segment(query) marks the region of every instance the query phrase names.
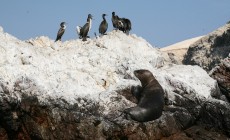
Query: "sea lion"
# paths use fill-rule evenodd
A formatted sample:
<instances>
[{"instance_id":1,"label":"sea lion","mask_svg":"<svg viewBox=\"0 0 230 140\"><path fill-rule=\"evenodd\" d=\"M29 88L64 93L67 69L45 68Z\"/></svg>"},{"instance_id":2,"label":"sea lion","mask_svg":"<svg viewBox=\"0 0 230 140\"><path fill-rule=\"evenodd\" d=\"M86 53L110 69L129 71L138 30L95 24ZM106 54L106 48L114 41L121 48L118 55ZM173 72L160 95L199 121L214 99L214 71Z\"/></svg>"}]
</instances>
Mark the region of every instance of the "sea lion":
<instances>
[{"instance_id":1,"label":"sea lion","mask_svg":"<svg viewBox=\"0 0 230 140\"><path fill-rule=\"evenodd\" d=\"M139 122L145 122L154 120L159 118L162 114L163 109L164 105L164 91L160 84L158 82L150 71L148 70L140 69L142 70L136 70L135 69L134 74L140 81L142 86L132 86L131 89L131 93L135 96L138 101L138 102L137 106L125 109L124 111L126 119L132 119Z\"/></svg>"}]
</instances>

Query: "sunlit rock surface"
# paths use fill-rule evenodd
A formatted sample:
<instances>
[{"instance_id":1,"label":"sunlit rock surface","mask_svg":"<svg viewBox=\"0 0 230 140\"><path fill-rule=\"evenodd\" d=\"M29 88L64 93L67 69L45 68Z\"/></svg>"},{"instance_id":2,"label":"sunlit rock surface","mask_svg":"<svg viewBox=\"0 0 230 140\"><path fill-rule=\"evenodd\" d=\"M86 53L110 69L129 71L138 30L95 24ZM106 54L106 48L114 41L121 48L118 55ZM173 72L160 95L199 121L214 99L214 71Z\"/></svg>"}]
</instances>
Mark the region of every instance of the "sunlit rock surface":
<instances>
[{"instance_id":1,"label":"sunlit rock surface","mask_svg":"<svg viewBox=\"0 0 230 140\"><path fill-rule=\"evenodd\" d=\"M207 71L209 71L216 66L224 59L229 55L230 51L230 23L227 23L227 24L221 27L207 35L202 38L190 46L187 52L184 57L183 62L183 64L190 65L198 65Z\"/></svg>"}]
</instances>

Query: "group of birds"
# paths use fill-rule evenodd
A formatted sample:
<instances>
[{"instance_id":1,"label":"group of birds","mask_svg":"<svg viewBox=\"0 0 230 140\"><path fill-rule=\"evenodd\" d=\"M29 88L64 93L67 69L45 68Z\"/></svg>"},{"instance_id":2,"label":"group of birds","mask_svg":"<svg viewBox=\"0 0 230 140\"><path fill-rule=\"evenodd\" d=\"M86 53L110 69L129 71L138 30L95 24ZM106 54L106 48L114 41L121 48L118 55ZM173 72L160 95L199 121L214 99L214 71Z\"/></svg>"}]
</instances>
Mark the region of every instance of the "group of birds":
<instances>
[{"instance_id":1,"label":"group of birds","mask_svg":"<svg viewBox=\"0 0 230 140\"><path fill-rule=\"evenodd\" d=\"M114 29L123 31L124 33L129 34L129 32L131 29L131 21L129 19L125 18L119 18L119 16L115 15L115 12L112 12L112 18L111 18ZM80 39L82 39L82 41L87 41L87 38L89 38L88 34L92 26L92 22L93 16L90 14L88 14L87 21L83 27L79 26L76 27L77 34L78 34ZM103 21L100 24L99 29L99 33L104 36L108 28L108 24L106 20L105 16L107 16L106 14L102 14ZM65 31L66 27L66 22L61 22L59 32L58 30L57 36L55 42L57 41L61 41L61 39Z\"/></svg>"}]
</instances>

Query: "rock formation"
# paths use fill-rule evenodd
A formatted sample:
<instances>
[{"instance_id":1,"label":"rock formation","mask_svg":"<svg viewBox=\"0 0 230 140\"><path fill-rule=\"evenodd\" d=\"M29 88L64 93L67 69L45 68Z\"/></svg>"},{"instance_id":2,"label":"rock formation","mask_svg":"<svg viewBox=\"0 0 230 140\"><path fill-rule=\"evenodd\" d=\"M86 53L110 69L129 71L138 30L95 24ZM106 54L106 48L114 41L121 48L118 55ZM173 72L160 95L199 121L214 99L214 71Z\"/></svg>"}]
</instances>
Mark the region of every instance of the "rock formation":
<instances>
[{"instance_id":1,"label":"rock formation","mask_svg":"<svg viewBox=\"0 0 230 140\"><path fill-rule=\"evenodd\" d=\"M0 137L1 140L14 139L52 139L58 140L69 139L174 139L191 139L195 138L206 139L227 139L230 135L230 104L221 98L223 97L219 89L217 82L210 77L203 69L197 66L169 65L164 64L164 60L159 49L153 47L145 40L135 35L127 35L117 31L110 32L105 36L93 39L88 39L85 43L78 39L64 42L56 42L46 37L40 37L26 41L22 41L6 33L0 27ZM135 101L130 95L130 86L140 84L138 80L132 73L137 69L147 69L151 71L162 86L166 93L165 96L166 105L162 115L159 119L145 123L141 123L125 119L122 113L124 109L135 105Z\"/></svg>"},{"instance_id":2,"label":"rock formation","mask_svg":"<svg viewBox=\"0 0 230 140\"><path fill-rule=\"evenodd\" d=\"M209 71L220 63L221 61L222 60L227 57L230 52L230 23L227 23L226 25L216 30L204 37L199 40L190 46L183 60L183 64L190 65L198 65L207 71Z\"/></svg>"},{"instance_id":3,"label":"rock formation","mask_svg":"<svg viewBox=\"0 0 230 140\"><path fill-rule=\"evenodd\" d=\"M228 57L223 60L222 60L220 64L211 70L213 71L210 72L210 76L216 80L217 80L219 86L221 91L222 91L222 92L226 97L229 102L230 102L230 56Z\"/></svg>"},{"instance_id":4,"label":"rock formation","mask_svg":"<svg viewBox=\"0 0 230 140\"><path fill-rule=\"evenodd\" d=\"M166 62L177 64L182 64L183 58L184 60L184 55L186 54L188 49L190 45L194 43L203 37L204 36L198 36L200 37L191 38L193 39L188 39L184 41L177 43L174 44L169 46L164 47L160 49L162 52Z\"/></svg>"},{"instance_id":5,"label":"rock formation","mask_svg":"<svg viewBox=\"0 0 230 140\"><path fill-rule=\"evenodd\" d=\"M229 82L230 84L229 69L229 57L228 57L230 53L230 24L229 22L224 26L202 38L195 43L192 44L189 48L184 58L183 63L185 64L194 65L198 65L202 67L204 69L209 72L210 76L216 80L217 80L219 86L221 91L224 95L222 100L226 100L230 101L230 87Z\"/></svg>"}]
</instances>

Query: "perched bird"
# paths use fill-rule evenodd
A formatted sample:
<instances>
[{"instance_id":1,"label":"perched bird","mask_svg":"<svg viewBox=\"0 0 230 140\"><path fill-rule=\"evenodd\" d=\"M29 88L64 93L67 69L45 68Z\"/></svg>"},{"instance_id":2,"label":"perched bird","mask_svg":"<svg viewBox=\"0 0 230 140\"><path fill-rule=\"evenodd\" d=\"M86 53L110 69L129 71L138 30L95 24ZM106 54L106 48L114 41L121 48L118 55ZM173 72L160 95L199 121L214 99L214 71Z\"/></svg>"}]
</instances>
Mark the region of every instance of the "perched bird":
<instances>
[{"instance_id":1,"label":"perched bird","mask_svg":"<svg viewBox=\"0 0 230 140\"><path fill-rule=\"evenodd\" d=\"M89 30L90 32L92 21L92 17L94 17L90 14L88 14L87 22L80 30L80 36L83 38L82 41L87 41L87 37Z\"/></svg>"},{"instance_id":2,"label":"perched bird","mask_svg":"<svg viewBox=\"0 0 230 140\"><path fill-rule=\"evenodd\" d=\"M118 21L123 23L121 25L120 23L119 30L120 30L127 34L129 34L129 32L131 29L131 21L129 19L125 18L122 18Z\"/></svg>"},{"instance_id":3,"label":"perched bird","mask_svg":"<svg viewBox=\"0 0 230 140\"><path fill-rule=\"evenodd\" d=\"M125 18L119 18L116 14L115 16L115 12L112 12L112 19L113 27L116 29L118 29L122 31L127 34L129 34L129 32L131 29L131 21L129 19Z\"/></svg>"},{"instance_id":4,"label":"perched bird","mask_svg":"<svg viewBox=\"0 0 230 140\"><path fill-rule=\"evenodd\" d=\"M119 26L120 21L119 23L119 18L116 14L115 16L115 12L112 12L112 20L111 18L113 26L115 29L119 29L119 28L120 24Z\"/></svg>"},{"instance_id":5,"label":"perched bird","mask_svg":"<svg viewBox=\"0 0 230 140\"><path fill-rule=\"evenodd\" d=\"M59 32L58 30L57 36L55 42L59 40L60 42L63 34L64 34L66 27L65 23L66 24L65 22L61 22Z\"/></svg>"},{"instance_id":6,"label":"perched bird","mask_svg":"<svg viewBox=\"0 0 230 140\"><path fill-rule=\"evenodd\" d=\"M108 16L106 14L102 14L103 21L101 23L99 27L99 33L102 35L104 35L108 28L108 24L105 18L105 16Z\"/></svg>"}]
</instances>

